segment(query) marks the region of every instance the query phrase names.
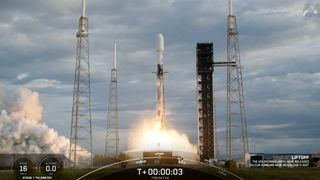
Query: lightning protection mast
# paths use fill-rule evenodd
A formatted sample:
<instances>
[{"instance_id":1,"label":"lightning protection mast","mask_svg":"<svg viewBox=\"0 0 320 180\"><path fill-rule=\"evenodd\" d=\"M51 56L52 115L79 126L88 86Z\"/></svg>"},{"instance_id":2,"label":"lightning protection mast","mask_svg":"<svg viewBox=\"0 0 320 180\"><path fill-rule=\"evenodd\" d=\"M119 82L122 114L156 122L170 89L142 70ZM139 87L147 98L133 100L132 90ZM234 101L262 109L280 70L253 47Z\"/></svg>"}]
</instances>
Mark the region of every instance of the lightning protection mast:
<instances>
[{"instance_id":1,"label":"lightning protection mast","mask_svg":"<svg viewBox=\"0 0 320 180\"><path fill-rule=\"evenodd\" d=\"M248 147L247 126L245 110L245 105L243 87L242 72L242 68L240 59L240 55L238 34L236 21L236 17L233 13L233 9L232 0L228 0L229 14L227 20L227 85L227 107L226 140L226 152L227 160L234 160L234 155L239 154L243 157L243 162L247 163L245 158L248 154Z\"/></svg>"},{"instance_id":2,"label":"lightning protection mast","mask_svg":"<svg viewBox=\"0 0 320 180\"><path fill-rule=\"evenodd\" d=\"M92 167L92 126L91 105L90 82L90 74L89 51L89 42L88 23L88 19L86 16L86 0L82 0L82 15L79 21L79 27L78 31L76 35L77 39L77 47L75 68L74 85L73 97L70 140L69 158L71 162L69 166L75 168L80 166L80 162L79 155L89 151L90 161L89 163Z\"/></svg>"},{"instance_id":3,"label":"lightning protection mast","mask_svg":"<svg viewBox=\"0 0 320 180\"><path fill-rule=\"evenodd\" d=\"M117 83L117 73L116 56L117 44L118 43L114 42L113 57L113 66L111 70L110 88L109 92L107 122L106 134L106 138L105 155L113 155L115 159L119 159L119 136L118 127L119 123L118 118L118 104Z\"/></svg>"}]
</instances>

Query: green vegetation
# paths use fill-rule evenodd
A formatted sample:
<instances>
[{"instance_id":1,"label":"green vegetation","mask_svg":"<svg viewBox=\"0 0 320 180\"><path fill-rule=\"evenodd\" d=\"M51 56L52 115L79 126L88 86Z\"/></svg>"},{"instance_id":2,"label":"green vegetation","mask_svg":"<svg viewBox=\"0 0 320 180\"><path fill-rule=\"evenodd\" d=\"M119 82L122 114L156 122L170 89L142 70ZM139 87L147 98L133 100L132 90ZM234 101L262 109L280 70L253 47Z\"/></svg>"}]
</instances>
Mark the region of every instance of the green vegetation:
<instances>
[{"instance_id":1,"label":"green vegetation","mask_svg":"<svg viewBox=\"0 0 320 180\"><path fill-rule=\"evenodd\" d=\"M231 170L238 168L237 167L237 163L236 162L232 160L227 160L229 161L226 161L225 165L226 169Z\"/></svg>"},{"instance_id":2,"label":"green vegetation","mask_svg":"<svg viewBox=\"0 0 320 180\"><path fill-rule=\"evenodd\" d=\"M232 170L232 172L245 179L252 180L320 180L320 169L318 168L267 168L240 168Z\"/></svg>"},{"instance_id":3,"label":"green vegetation","mask_svg":"<svg viewBox=\"0 0 320 180\"><path fill-rule=\"evenodd\" d=\"M53 178L54 179L72 180L73 180L93 170L91 169L65 169L61 172L56 174ZM14 180L19 179L10 171L0 171L0 180ZM41 176L40 173L37 173L33 175L36 176Z\"/></svg>"},{"instance_id":4,"label":"green vegetation","mask_svg":"<svg viewBox=\"0 0 320 180\"><path fill-rule=\"evenodd\" d=\"M0 180L15 179L15 177L10 170L1 170L0 173Z\"/></svg>"},{"instance_id":5,"label":"green vegetation","mask_svg":"<svg viewBox=\"0 0 320 180\"><path fill-rule=\"evenodd\" d=\"M93 170L94 169L64 169L62 173L57 175L54 179L73 180L74 180L87 173Z\"/></svg>"}]
</instances>

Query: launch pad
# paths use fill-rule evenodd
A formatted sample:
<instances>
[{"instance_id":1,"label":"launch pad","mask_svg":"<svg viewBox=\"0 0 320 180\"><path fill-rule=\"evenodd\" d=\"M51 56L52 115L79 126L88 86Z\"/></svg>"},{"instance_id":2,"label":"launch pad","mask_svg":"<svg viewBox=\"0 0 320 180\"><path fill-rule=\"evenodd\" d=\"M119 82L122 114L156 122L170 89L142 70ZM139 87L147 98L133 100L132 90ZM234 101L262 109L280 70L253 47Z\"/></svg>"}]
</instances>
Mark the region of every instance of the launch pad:
<instances>
[{"instance_id":1,"label":"launch pad","mask_svg":"<svg viewBox=\"0 0 320 180\"><path fill-rule=\"evenodd\" d=\"M146 161L146 164L149 165L155 164L156 165L168 164L175 165L179 164L179 159L181 159L181 157L179 156L175 156L172 151L147 151L143 152L143 159L147 160ZM156 159L149 159L152 157L159 157Z\"/></svg>"}]
</instances>

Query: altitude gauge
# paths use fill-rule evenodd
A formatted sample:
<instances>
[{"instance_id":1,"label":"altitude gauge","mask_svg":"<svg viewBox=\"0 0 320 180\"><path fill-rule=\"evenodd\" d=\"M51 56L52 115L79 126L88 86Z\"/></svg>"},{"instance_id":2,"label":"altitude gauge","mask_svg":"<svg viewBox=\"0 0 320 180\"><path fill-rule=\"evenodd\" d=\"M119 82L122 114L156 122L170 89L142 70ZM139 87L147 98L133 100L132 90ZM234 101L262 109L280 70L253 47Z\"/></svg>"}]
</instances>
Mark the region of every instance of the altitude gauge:
<instances>
[{"instance_id":1,"label":"altitude gauge","mask_svg":"<svg viewBox=\"0 0 320 180\"><path fill-rule=\"evenodd\" d=\"M54 156L47 156L40 161L39 166L40 167L39 169L42 175L53 176L59 174L63 168L63 164L62 162L58 157Z\"/></svg>"}]
</instances>

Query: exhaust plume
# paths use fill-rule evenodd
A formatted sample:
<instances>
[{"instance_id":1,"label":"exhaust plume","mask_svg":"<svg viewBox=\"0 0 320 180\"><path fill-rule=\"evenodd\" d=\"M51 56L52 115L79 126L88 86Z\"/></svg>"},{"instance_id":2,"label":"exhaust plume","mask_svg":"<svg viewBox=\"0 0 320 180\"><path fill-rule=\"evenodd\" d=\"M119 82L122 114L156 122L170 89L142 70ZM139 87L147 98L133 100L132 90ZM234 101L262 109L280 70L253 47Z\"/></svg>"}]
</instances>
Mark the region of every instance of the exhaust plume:
<instances>
[{"instance_id":1,"label":"exhaust plume","mask_svg":"<svg viewBox=\"0 0 320 180\"><path fill-rule=\"evenodd\" d=\"M196 146L191 143L190 142L187 135L179 132L168 125L165 129L161 129L161 127L156 120L145 119L139 121L131 130L129 136L128 143L128 150L133 151L171 151L176 152L180 155L188 156L189 159L197 159L196 154L197 150Z\"/></svg>"},{"instance_id":2,"label":"exhaust plume","mask_svg":"<svg viewBox=\"0 0 320 180\"><path fill-rule=\"evenodd\" d=\"M70 144L69 139L63 136L59 136L57 132L53 129L48 127L42 120L43 107L39 99L39 94L28 89L24 88L18 88L13 92L7 93L4 88L0 88L0 107L1 111L0 118L0 154L23 154L27 153L32 154L61 154L68 157ZM82 166L86 166L91 155L88 151L83 151L78 155L79 159L79 162L83 162Z\"/></svg>"}]
</instances>

